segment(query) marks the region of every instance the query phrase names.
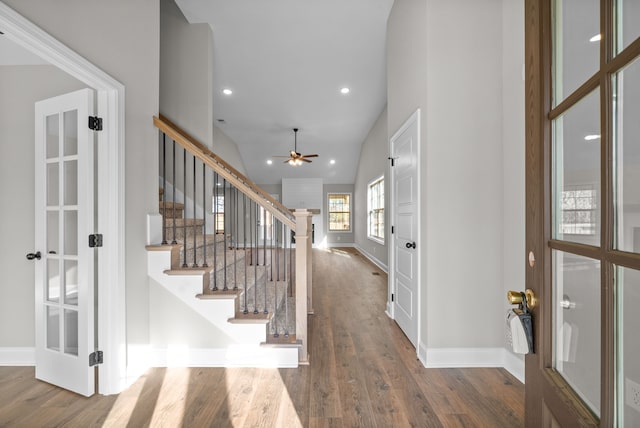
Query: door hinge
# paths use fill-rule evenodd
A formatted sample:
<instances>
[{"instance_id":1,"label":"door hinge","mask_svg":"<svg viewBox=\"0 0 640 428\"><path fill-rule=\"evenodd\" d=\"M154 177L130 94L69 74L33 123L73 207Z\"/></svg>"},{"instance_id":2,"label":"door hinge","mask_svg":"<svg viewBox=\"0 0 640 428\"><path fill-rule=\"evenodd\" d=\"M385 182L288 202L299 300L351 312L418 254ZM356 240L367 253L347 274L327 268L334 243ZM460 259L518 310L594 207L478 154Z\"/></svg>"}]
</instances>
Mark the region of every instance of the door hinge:
<instances>
[{"instance_id":1,"label":"door hinge","mask_svg":"<svg viewBox=\"0 0 640 428\"><path fill-rule=\"evenodd\" d=\"M95 351L89 355L89 366L91 367L99 364L103 364L103 351Z\"/></svg>"},{"instance_id":2,"label":"door hinge","mask_svg":"<svg viewBox=\"0 0 640 428\"><path fill-rule=\"evenodd\" d=\"M391 234L394 234L394 226L391 226Z\"/></svg>"},{"instance_id":3,"label":"door hinge","mask_svg":"<svg viewBox=\"0 0 640 428\"><path fill-rule=\"evenodd\" d=\"M91 248L98 247L102 247L103 245L103 235L101 234L90 234L88 238L89 247Z\"/></svg>"},{"instance_id":4,"label":"door hinge","mask_svg":"<svg viewBox=\"0 0 640 428\"><path fill-rule=\"evenodd\" d=\"M89 116L88 119L88 125L89 129L96 131L100 131L103 129L102 118L101 118L97 116Z\"/></svg>"},{"instance_id":5,"label":"door hinge","mask_svg":"<svg viewBox=\"0 0 640 428\"><path fill-rule=\"evenodd\" d=\"M394 302L394 295L392 292L391 297L391 302Z\"/></svg>"},{"instance_id":6,"label":"door hinge","mask_svg":"<svg viewBox=\"0 0 640 428\"><path fill-rule=\"evenodd\" d=\"M395 159L397 158L389 157L388 158L391 162L391 167L394 167L395 165Z\"/></svg>"}]
</instances>

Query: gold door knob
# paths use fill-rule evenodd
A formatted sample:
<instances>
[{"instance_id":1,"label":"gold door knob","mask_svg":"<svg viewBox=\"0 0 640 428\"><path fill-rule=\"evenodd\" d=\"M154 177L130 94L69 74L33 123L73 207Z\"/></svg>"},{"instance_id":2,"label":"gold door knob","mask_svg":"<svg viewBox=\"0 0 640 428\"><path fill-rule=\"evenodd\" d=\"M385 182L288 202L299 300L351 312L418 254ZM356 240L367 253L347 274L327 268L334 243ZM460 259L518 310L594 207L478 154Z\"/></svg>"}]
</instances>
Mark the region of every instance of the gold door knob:
<instances>
[{"instance_id":1,"label":"gold door knob","mask_svg":"<svg viewBox=\"0 0 640 428\"><path fill-rule=\"evenodd\" d=\"M529 309L533 309L533 308L537 307L538 300L534 293L531 289L526 289L525 294L526 302ZM508 291L507 295L507 299L510 304L516 305L522 304L522 296L521 292L513 291Z\"/></svg>"}]
</instances>

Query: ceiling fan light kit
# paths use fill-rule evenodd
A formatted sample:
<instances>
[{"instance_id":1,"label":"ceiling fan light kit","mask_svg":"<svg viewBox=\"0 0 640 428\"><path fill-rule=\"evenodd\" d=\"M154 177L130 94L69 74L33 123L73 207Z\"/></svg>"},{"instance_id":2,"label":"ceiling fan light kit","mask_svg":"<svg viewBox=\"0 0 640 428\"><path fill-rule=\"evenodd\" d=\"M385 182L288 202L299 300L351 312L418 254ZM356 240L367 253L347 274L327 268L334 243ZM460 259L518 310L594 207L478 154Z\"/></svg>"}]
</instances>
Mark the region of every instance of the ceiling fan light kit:
<instances>
[{"instance_id":1,"label":"ceiling fan light kit","mask_svg":"<svg viewBox=\"0 0 640 428\"><path fill-rule=\"evenodd\" d=\"M303 164L303 162L309 163L313 162L306 158L317 157L319 156L316 154L311 154L303 155L297 152L297 136L298 128L293 128L294 134L294 150L290 151L289 156L273 156L276 157L285 157L289 158L283 162L292 166L298 166Z\"/></svg>"}]
</instances>

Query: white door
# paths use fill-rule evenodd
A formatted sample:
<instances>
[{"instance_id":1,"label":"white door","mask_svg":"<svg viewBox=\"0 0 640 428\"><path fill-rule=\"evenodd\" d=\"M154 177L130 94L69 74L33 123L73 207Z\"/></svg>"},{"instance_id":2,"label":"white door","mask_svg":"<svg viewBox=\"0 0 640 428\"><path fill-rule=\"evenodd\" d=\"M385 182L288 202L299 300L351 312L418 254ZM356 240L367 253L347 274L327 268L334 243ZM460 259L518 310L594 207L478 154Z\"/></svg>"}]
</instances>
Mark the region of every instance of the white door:
<instances>
[{"instance_id":1,"label":"white door","mask_svg":"<svg viewBox=\"0 0 640 428\"><path fill-rule=\"evenodd\" d=\"M391 170L392 240L392 275L394 298L393 317L415 347L418 335L419 265L418 220L419 220L418 179L419 113L417 110L391 139L391 156L393 161Z\"/></svg>"},{"instance_id":2,"label":"white door","mask_svg":"<svg viewBox=\"0 0 640 428\"><path fill-rule=\"evenodd\" d=\"M89 366L89 354L94 351L94 250L88 247L89 235L94 233L94 136L88 125L88 117L93 114L94 95L92 90L86 89L35 103L35 225L36 273L35 277L36 355L36 378L87 396L95 393L95 369Z\"/></svg>"}]
</instances>

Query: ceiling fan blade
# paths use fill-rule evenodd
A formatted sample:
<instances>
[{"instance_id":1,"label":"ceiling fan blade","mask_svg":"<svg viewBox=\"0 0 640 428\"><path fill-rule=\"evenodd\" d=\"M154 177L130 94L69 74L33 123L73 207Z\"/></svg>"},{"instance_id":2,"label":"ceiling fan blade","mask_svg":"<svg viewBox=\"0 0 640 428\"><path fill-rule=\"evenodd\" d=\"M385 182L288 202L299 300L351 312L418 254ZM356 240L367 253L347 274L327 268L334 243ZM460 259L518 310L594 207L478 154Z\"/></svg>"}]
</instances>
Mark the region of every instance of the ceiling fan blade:
<instances>
[{"instance_id":1,"label":"ceiling fan blade","mask_svg":"<svg viewBox=\"0 0 640 428\"><path fill-rule=\"evenodd\" d=\"M303 157L301 157L298 159L304 162L310 163L313 161L308 160Z\"/></svg>"},{"instance_id":2,"label":"ceiling fan blade","mask_svg":"<svg viewBox=\"0 0 640 428\"><path fill-rule=\"evenodd\" d=\"M302 155L302 157L308 158L313 157L317 157L320 155L316 154L309 154L305 155Z\"/></svg>"}]
</instances>

